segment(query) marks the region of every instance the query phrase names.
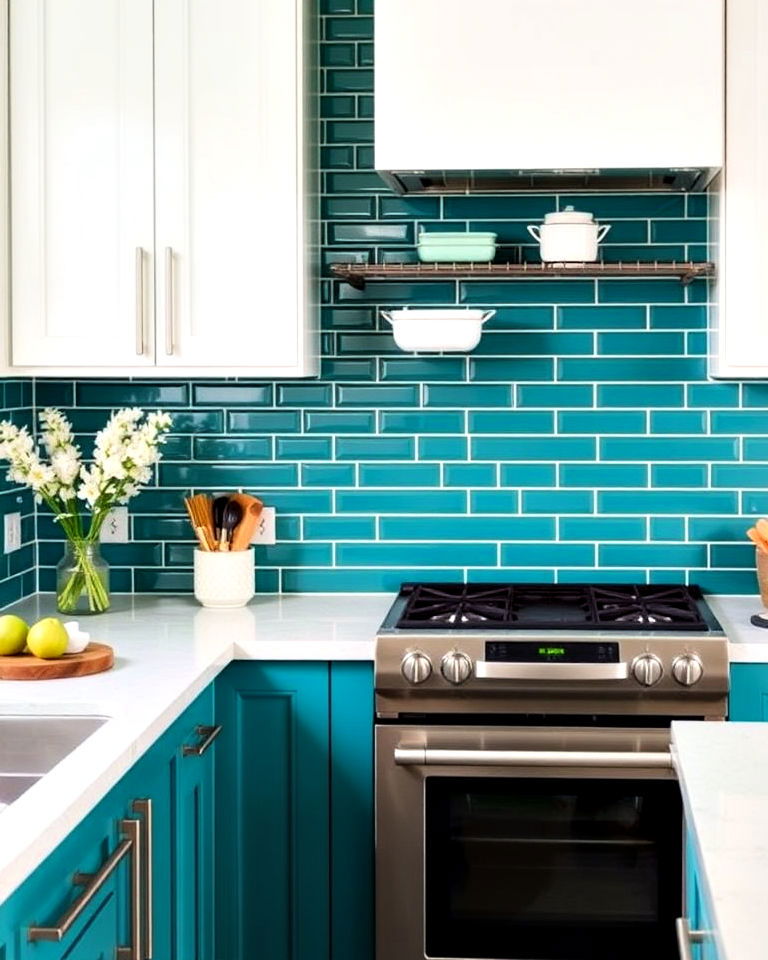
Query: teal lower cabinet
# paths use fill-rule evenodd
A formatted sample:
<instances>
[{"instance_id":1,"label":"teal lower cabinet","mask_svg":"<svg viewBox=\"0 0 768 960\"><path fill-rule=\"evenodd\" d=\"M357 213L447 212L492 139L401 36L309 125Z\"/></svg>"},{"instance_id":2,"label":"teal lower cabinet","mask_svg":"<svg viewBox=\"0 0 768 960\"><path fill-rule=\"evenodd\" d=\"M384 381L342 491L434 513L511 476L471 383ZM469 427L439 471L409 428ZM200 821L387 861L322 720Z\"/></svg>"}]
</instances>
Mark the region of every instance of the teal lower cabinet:
<instances>
[{"instance_id":1,"label":"teal lower cabinet","mask_svg":"<svg viewBox=\"0 0 768 960\"><path fill-rule=\"evenodd\" d=\"M731 688L729 698L729 719L735 721L768 721L768 663L732 663L730 670Z\"/></svg>"},{"instance_id":2,"label":"teal lower cabinet","mask_svg":"<svg viewBox=\"0 0 768 960\"><path fill-rule=\"evenodd\" d=\"M0 960L116 960L118 948L138 948L138 956L162 960L210 960L213 956L213 770L212 766L213 692L212 685L190 706L84 820L0 908Z\"/></svg>"},{"instance_id":3,"label":"teal lower cabinet","mask_svg":"<svg viewBox=\"0 0 768 960\"><path fill-rule=\"evenodd\" d=\"M239 662L231 664L216 682L216 714L225 731L216 759L217 960L250 960L253 956L273 960L371 960L373 936L373 788L372 757L373 687L371 663Z\"/></svg>"},{"instance_id":4,"label":"teal lower cabinet","mask_svg":"<svg viewBox=\"0 0 768 960\"><path fill-rule=\"evenodd\" d=\"M700 880L698 865L690 836L686 844L686 876L687 938L690 944L690 952L693 960L718 960L719 956L716 946L714 929L709 910ZM686 955L681 950L681 958Z\"/></svg>"},{"instance_id":5,"label":"teal lower cabinet","mask_svg":"<svg viewBox=\"0 0 768 960\"><path fill-rule=\"evenodd\" d=\"M235 662L197 698L94 809L0 908L0 960L193 960L373 960L373 681L371 663Z\"/></svg>"}]
</instances>

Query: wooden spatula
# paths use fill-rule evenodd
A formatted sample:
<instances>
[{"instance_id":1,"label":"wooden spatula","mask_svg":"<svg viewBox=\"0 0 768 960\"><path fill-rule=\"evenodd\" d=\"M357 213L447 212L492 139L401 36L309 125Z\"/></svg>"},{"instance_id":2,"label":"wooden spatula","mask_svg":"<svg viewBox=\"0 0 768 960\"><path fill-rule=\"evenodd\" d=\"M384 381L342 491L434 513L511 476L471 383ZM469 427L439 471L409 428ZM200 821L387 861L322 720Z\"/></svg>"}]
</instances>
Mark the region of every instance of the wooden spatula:
<instances>
[{"instance_id":1,"label":"wooden spatula","mask_svg":"<svg viewBox=\"0 0 768 960\"><path fill-rule=\"evenodd\" d=\"M230 498L239 504L243 511L243 517L233 534L230 546L231 551L246 550L250 544L251 539L259 521L263 507L262 501L255 497L242 493L236 493Z\"/></svg>"}]
</instances>

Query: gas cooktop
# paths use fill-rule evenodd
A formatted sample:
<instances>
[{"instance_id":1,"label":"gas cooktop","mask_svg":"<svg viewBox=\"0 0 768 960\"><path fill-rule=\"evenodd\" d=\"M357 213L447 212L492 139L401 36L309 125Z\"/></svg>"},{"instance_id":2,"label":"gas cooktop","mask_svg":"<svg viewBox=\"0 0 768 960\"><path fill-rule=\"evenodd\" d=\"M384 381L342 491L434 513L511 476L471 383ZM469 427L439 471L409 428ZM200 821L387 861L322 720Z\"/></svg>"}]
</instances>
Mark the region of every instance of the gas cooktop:
<instances>
[{"instance_id":1,"label":"gas cooktop","mask_svg":"<svg viewBox=\"0 0 768 960\"><path fill-rule=\"evenodd\" d=\"M610 584L404 583L384 627L408 630L584 630L690 632L718 631L720 627L706 605L698 587L673 584Z\"/></svg>"}]
</instances>

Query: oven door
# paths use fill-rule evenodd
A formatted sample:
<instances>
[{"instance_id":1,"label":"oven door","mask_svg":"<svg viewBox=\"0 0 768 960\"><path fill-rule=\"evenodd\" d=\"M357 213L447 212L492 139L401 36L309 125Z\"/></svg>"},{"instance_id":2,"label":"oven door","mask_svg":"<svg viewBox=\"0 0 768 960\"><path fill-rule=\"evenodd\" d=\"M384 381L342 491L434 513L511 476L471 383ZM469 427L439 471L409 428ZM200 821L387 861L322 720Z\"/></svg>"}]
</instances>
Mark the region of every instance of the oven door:
<instances>
[{"instance_id":1,"label":"oven door","mask_svg":"<svg viewBox=\"0 0 768 960\"><path fill-rule=\"evenodd\" d=\"M682 911L682 813L679 789L671 764L668 729L519 728L379 726L377 734L377 960L423 960L427 958L489 958L495 960L670 960L676 956L675 919Z\"/></svg>"}]
</instances>

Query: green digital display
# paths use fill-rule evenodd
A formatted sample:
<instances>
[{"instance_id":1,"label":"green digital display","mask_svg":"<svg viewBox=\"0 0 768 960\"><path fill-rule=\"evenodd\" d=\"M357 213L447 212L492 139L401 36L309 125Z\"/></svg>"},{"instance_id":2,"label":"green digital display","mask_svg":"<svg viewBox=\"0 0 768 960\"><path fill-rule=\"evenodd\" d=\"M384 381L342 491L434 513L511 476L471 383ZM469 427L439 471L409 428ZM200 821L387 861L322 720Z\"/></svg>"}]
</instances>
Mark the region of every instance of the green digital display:
<instances>
[{"instance_id":1,"label":"green digital display","mask_svg":"<svg viewBox=\"0 0 768 960\"><path fill-rule=\"evenodd\" d=\"M552 642L521 640L487 641L485 646L486 660L493 662L524 662L581 663L614 663L619 661L619 644L615 642L596 642L587 640L569 643L565 645Z\"/></svg>"}]
</instances>

